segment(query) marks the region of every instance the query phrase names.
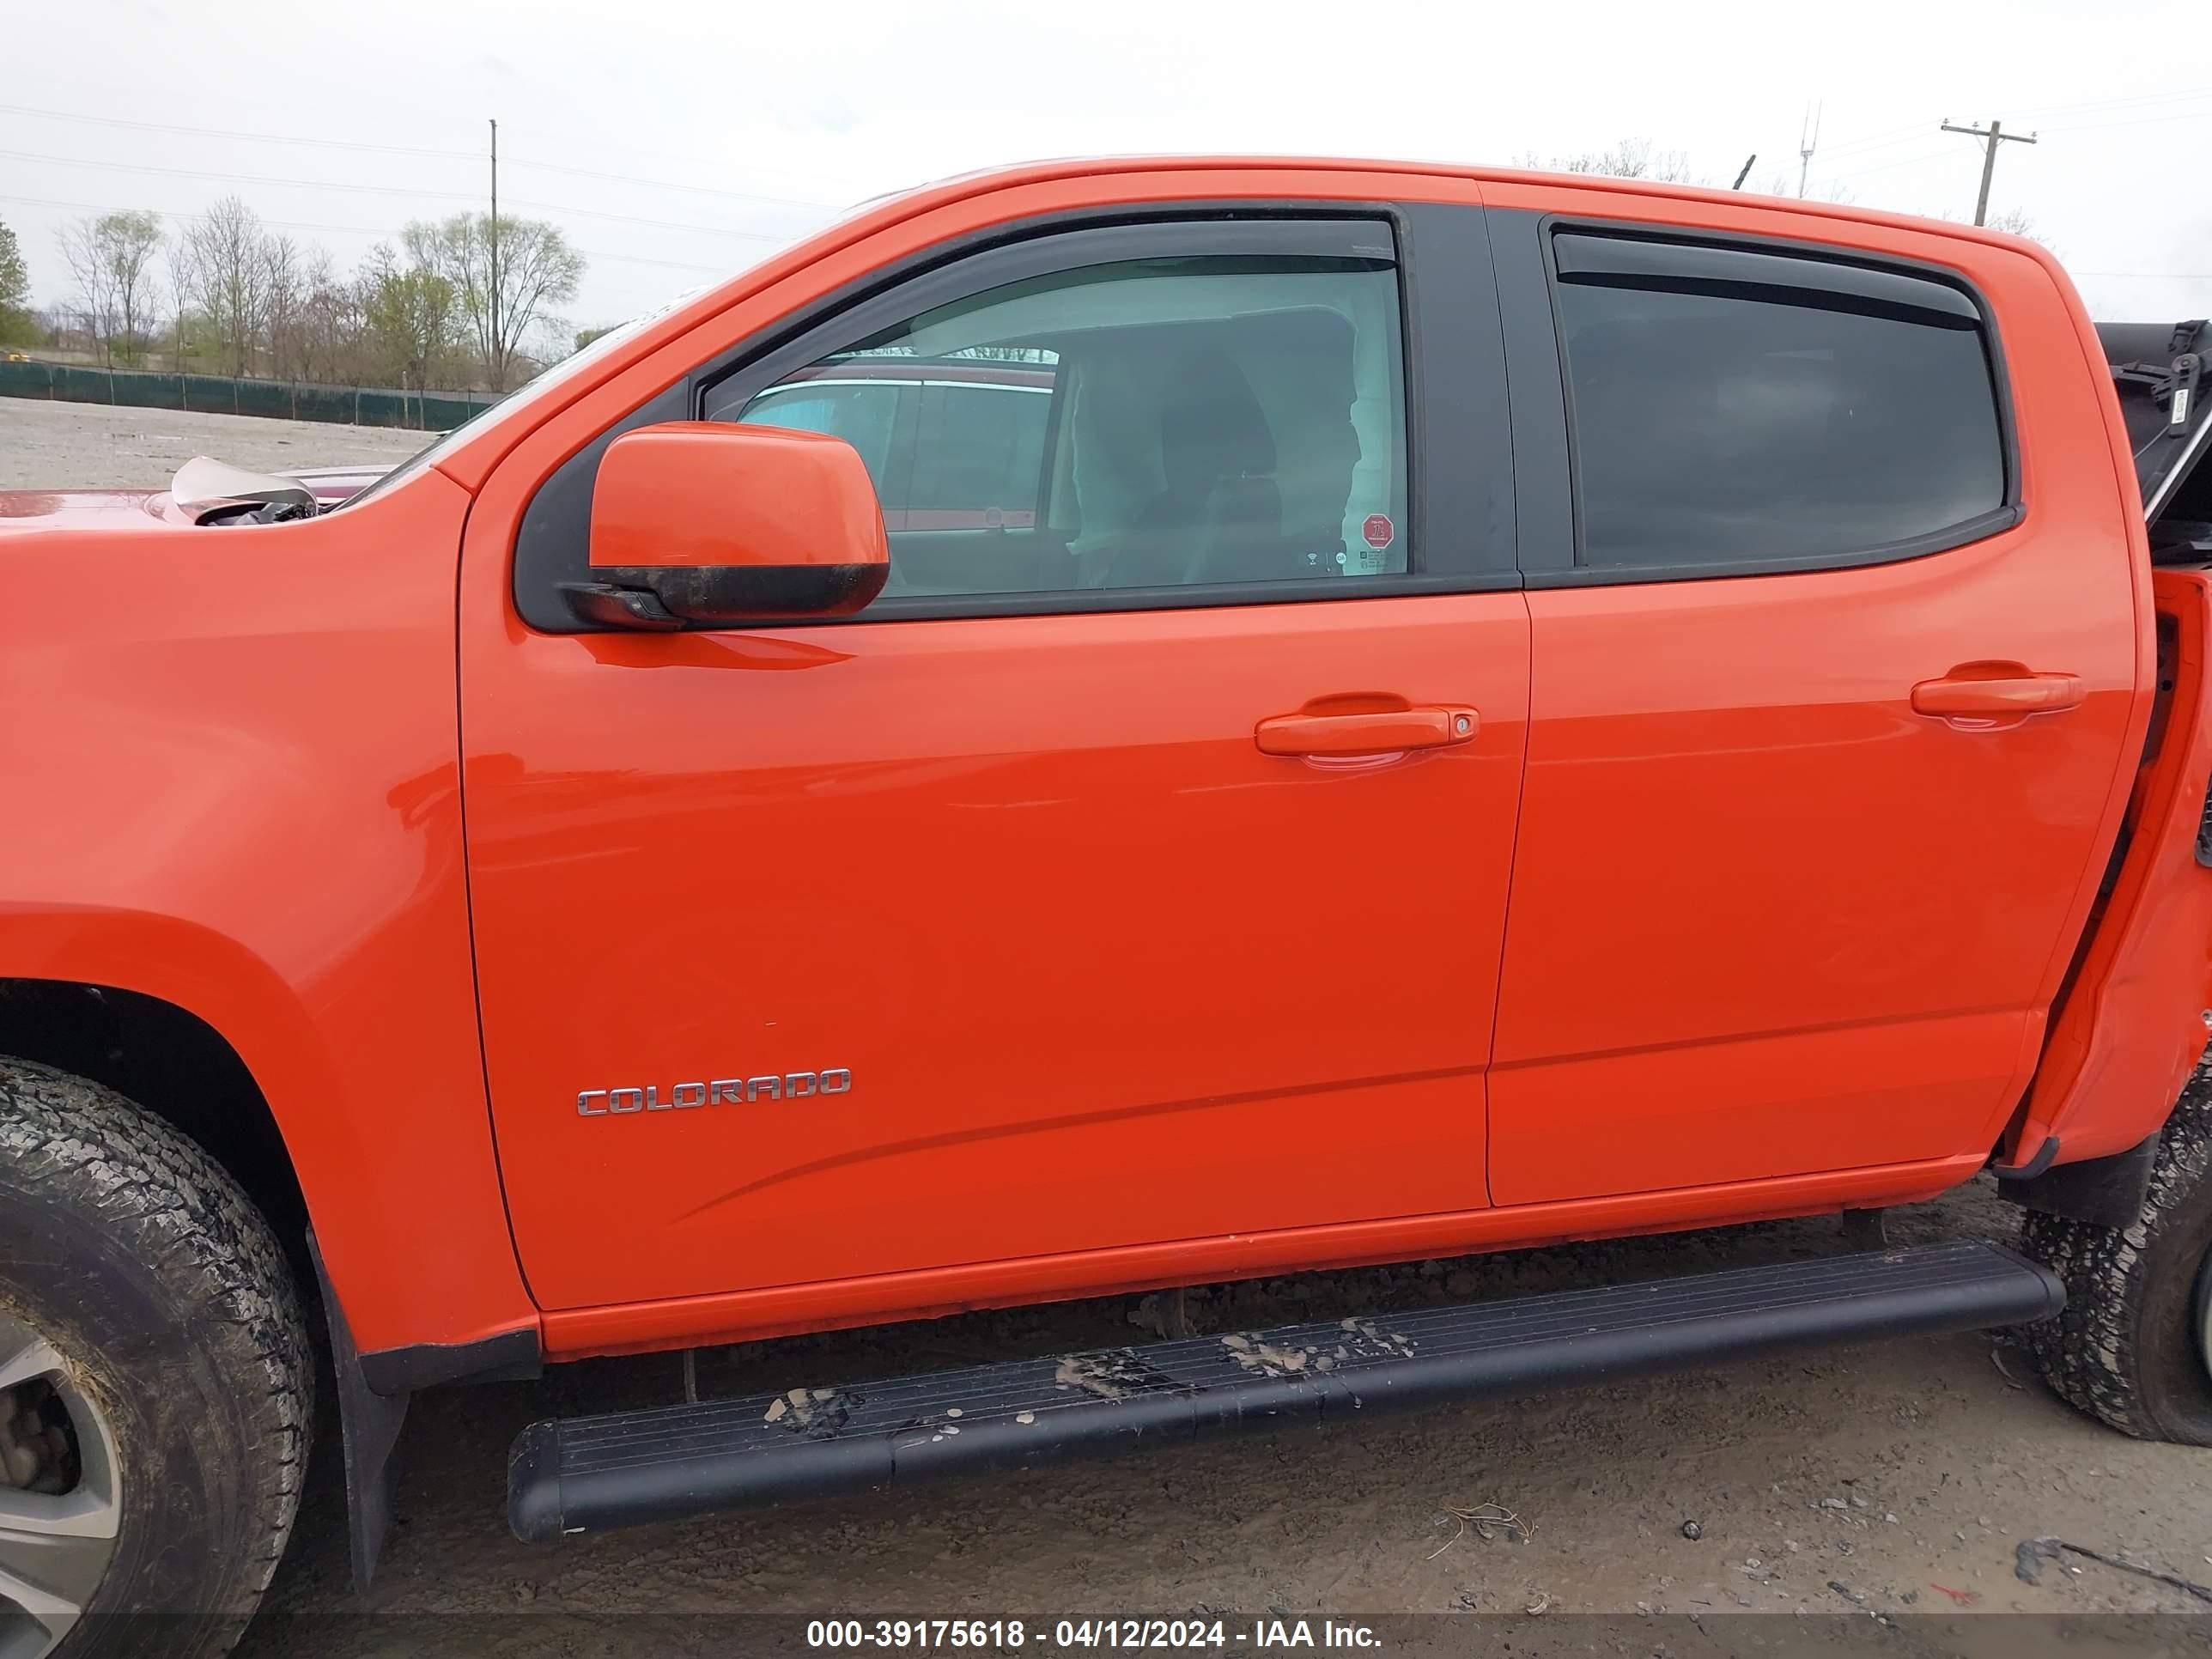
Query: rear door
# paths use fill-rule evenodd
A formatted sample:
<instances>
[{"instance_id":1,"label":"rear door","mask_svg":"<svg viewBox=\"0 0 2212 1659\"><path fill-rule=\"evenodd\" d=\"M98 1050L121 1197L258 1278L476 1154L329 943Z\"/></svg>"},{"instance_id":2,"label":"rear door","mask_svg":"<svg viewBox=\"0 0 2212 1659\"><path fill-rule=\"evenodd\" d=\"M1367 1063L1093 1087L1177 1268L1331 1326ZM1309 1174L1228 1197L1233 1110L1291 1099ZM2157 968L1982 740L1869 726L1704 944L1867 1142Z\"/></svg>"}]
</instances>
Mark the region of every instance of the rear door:
<instances>
[{"instance_id":1,"label":"rear door","mask_svg":"<svg viewBox=\"0 0 2212 1659\"><path fill-rule=\"evenodd\" d=\"M1511 488L1501 352L1480 214L1275 209L1243 222L1211 216L1041 230L820 312L800 336L702 368L664 417L828 420L827 392L884 441L867 450L893 520L891 588L860 617L825 625L637 635L592 632L559 610L557 582L583 545L558 474L523 520L513 593L475 586L463 649L471 876L490 1089L519 1247L534 1291L551 1309L1054 1258L1056 1285L1132 1276L1122 1251L1262 1233L1484 1206L1484 1081L1522 762L1528 623L1512 564ZM471 556L506 560L516 527L471 523ZM1414 311L1411 248L1448 307Z\"/></svg>"},{"instance_id":2,"label":"rear door","mask_svg":"<svg viewBox=\"0 0 2212 1659\"><path fill-rule=\"evenodd\" d=\"M1983 250L1976 282L1942 265L1802 243L1803 219L1732 210L1727 229L1616 222L1579 192L1576 218L1532 210L1494 215L1519 418L1572 438L1547 485L1523 459L1524 526L1533 633L1531 747L1500 996L1492 1095L1492 1195L1501 1205L1637 1192L1985 1153L2018 1097L2116 822L2142 639L2124 522L2115 508L2095 385L2060 298L2033 261ZM1925 237L1931 260L1958 249Z\"/></svg>"}]
</instances>

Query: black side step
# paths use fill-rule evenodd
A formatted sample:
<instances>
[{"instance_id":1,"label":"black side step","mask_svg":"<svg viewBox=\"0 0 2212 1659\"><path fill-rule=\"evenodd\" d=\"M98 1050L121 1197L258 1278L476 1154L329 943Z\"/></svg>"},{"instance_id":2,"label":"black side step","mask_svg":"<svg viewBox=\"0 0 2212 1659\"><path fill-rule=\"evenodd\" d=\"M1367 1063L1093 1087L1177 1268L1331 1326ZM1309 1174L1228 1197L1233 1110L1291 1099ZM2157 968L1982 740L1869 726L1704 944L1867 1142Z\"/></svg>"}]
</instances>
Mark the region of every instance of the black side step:
<instances>
[{"instance_id":1,"label":"black side step","mask_svg":"<svg viewBox=\"0 0 2212 1659\"><path fill-rule=\"evenodd\" d=\"M862 1384L534 1423L520 1434L509 1456L510 1524L525 1542L865 1488L964 1468L1021 1467L1148 1444L1172 1445L1268 1423L1612 1379L1801 1346L2034 1322L2063 1307L2063 1285L2052 1273L1994 1244L1963 1242L1673 1278L1656 1281L996 1364Z\"/></svg>"}]
</instances>

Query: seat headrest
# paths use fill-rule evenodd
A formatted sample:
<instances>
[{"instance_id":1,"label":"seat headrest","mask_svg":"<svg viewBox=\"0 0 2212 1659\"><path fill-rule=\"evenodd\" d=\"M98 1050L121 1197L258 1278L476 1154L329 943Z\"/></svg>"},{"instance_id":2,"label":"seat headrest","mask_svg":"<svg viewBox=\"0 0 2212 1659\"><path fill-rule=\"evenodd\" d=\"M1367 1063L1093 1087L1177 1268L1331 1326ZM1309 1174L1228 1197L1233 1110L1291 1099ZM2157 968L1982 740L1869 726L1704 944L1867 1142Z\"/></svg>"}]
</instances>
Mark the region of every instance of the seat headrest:
<instances>
[{"instance_id":1,"label":"seat headrest","mask_svg":"<svg viewBox=\"0 0 2212 1659\"><path fill-rule=\"evenodd\" d=\"M1276 447L1258 399L1243 370L1224 353L1215 348L1197 348L1185 354L1171 373L1161 420L1162 465L1165 482L1171 491L1202 489L1225 477L1272 475L1276 465Z\"/></svg>"}]
</instances>

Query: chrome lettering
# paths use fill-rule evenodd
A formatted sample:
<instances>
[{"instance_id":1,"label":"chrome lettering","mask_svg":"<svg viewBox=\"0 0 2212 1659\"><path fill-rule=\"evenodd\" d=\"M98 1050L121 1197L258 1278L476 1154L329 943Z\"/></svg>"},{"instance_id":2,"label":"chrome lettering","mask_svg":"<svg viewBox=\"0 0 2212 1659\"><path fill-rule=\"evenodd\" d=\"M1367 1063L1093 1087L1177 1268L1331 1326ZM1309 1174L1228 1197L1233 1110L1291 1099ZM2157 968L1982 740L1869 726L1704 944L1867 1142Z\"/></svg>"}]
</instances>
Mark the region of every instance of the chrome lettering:
<instances>
[{"instance_id":1,"label":"chrome lettering","mask_svg":"<svg viewBox=\"0 0 2212 1659\"><path fill-rule=\"evenodd\" d=\"M581 1091L576 1097L576 1113L584 1117L621 1115L772 1101L793 1101L850 1092L854 1077L848 1067L755 1076Z\"/></svg>"}]
</instances>

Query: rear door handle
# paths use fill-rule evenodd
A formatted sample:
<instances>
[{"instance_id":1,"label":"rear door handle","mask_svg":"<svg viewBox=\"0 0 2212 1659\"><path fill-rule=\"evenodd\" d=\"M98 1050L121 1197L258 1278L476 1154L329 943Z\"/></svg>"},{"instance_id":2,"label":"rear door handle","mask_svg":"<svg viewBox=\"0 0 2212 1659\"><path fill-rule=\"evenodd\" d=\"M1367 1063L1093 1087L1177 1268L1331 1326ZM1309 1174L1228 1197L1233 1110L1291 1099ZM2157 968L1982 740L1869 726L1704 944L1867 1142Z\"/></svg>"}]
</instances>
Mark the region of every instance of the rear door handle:
<instances>
[{"instance_id":1,"label":"rear door handle","mask_svg":"<svg viewBox=\"0 0 2212 1659\"><path fill-rule=\"evenodd\" d=\"M1973 726L2014 725L2034 714L2059 712L2076 708L2083 702L2087 691L2080 676L2055 672L2035 672L2015 662L1962 664L1945 677L1922 682L1911 688L1911 704L1917 714Z\"/></svg>"},{"instance_id":2,"label":"rear door handle","mask_svg":"<svg viewBox=\"0 0 2212 1659\"><path fill-rule=\"evenodd\" d=\"M1478 711L1462 705L1427 705L1380 712L1291 714L1262 720L1255 729L1255 743L1267 754L1318 757L1352 757L1455 745L1472 741L1479 728Z\"/></svg>"}]
</instances>

